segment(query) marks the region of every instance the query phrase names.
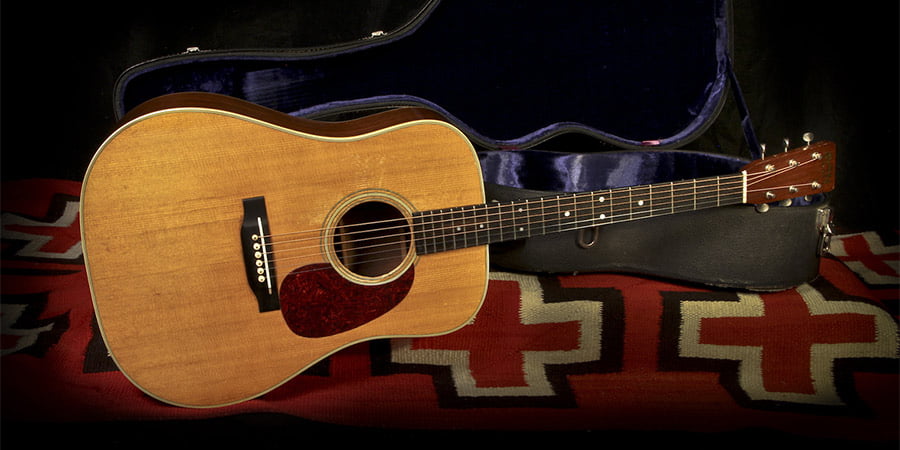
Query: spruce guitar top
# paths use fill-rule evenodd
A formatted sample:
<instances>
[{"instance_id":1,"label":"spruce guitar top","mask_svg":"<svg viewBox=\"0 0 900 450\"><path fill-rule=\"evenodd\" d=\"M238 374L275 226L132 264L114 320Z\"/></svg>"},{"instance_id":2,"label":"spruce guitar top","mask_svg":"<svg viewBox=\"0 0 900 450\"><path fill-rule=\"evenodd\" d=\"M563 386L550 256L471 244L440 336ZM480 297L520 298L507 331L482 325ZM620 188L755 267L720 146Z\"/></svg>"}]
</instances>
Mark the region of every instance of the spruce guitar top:
<instances>
[{"instance_id":1,"label":"spruce guitar top","mask_svg":"<svg viewBox=\"0 0 900 450\"><path fill-rule=\"evenodd\" d=\"M85 259L98 322L109 352L128 379L149 395L172 404L191 407L223 406L247 400L274 389L328 355L353 344L375 338L446 334L463 326L476 314L484 298L488 277L487 244L576 229L740 203L762 204L831 190L834 185L834 144L816 143L748 164L739 174L502 202L485 204L480 167L474 149L462 133L426 109L403 108L347 122L317 122L288 116L235 99L211 94L188 93L159 97L137 108L102 145L90 165L83 184L81 220Z\"/></svg>"}]
</instances>

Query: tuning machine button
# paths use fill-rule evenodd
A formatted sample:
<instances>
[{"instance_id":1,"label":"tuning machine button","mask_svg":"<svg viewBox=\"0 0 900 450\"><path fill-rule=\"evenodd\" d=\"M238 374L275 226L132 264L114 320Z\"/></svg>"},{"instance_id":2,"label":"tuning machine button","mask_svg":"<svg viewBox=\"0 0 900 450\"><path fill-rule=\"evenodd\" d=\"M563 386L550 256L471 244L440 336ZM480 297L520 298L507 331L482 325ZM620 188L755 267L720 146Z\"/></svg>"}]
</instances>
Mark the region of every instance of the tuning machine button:
<instances>
[{"instance_id":1,"label":"tuning machine button","mask_svg":"<svg viewBox=\"0 0 900 450\"><path fill-rule=\"evenodd\" d=\"M807 132L802 135L802 139L805 143L807 148L811 144L814 139L814 134L811 132Z\"/></svg>"}]
</instances>

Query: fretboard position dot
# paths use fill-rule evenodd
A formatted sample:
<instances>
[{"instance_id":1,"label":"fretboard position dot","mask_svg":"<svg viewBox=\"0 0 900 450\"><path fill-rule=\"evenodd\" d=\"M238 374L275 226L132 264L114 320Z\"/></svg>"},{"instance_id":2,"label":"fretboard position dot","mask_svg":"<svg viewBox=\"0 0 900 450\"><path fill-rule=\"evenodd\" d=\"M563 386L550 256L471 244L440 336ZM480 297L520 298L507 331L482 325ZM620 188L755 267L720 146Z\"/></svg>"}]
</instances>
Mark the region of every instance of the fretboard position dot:
<instances>
[{"instance_id":1,"label":"fretboard position dot","mask_svg":"<svg viewBox=\"0 0 900 450\"><path fill-rule=\"evenodd\" d=\"M606 215L601 213L599 217L600 217L601 220L604 220L606 217Z\"/></svg>"},{"instance_id":2,"label":"fretboard position dot","mask_svg":"<svg viewBox=\"0 0 900 450\"><path fill-rule=\"evenodd\" d=\"M644 201L643 200L639 200L637 203L638 206L642 206L644 205Z\"/></svg>"},{"instance_id":3,"label":"fretboard position dot","mask_svg":"<svg viewBox=\"0 0 900 450\"><path fill-rule=\"evenodd\" d=\"M570 212L569 211L565 211L564 214L565 217L569 217L570 216Z\"/></svg>"},{"instance_id":4,"label":"fretboard position dot","mask_svg":"<svg viewBox=\"0 0 900 450\"><path fill-rule=\"evenodd\" d=\"M601 196L602 197L598 197L600 198L598 199L601 203L605 201L605 197Z\"/></svg>"}]
</instances>

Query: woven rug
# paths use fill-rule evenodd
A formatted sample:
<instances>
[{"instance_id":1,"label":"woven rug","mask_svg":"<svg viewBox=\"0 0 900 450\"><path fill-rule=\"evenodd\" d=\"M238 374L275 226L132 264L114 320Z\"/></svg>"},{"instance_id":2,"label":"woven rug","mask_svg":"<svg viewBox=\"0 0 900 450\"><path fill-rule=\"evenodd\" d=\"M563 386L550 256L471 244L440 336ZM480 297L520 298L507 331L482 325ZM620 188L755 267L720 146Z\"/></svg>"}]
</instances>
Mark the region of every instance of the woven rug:
<instances>
[{"instance_id":1,"label":"woven rug","mask_svg":"<svg viewBox=\"0 0 900 450\"><path fill-rule=\"evenodd\" d=\"M218 409L185 409L162 404L133 387L109 359L96 324L81 253L78 213L80 183L60 180L26 180L3 184L2 225L2 402L4 421L129 421L216 418L248 413L277 413L330 424L405 429L532 430L662 430L714 432L760 428L818 437L873 441L896 440L898 431L898 233L868 232L835 236L830 255L821 260L821 276L808 284L773 294L713 289L621 274L540 275L494 271L482 310L471 323L455 333L440 337L373 341L344 349L261 398Z\"/></svg>"}]
</instances>

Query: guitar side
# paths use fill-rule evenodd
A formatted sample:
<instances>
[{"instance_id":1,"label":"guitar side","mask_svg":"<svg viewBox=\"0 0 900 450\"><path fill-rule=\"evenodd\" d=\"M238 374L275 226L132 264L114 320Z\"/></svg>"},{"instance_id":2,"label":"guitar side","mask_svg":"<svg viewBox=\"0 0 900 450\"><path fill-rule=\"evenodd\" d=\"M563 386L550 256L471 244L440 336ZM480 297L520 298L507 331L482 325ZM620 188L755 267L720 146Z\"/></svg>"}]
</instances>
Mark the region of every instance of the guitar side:
<instances>
[{"instance_id":1,"label":"guitar side","mask_svg":"<svg viewBox=\"0 0 900 450\"><path fill-rule=\"evenodd\" d=\"M172 98L133 117L103 144L91 164L83 185L81 218L84 252L96 314L106 344L120 369L136 386L157 399L180 406L209 407L237 403L268 392L332 353L353 344L373 338L436 335L456 330L472 318L482 303L487 285L487 246L415 257L411 260L412 284L402 300L383 315L352 329L319 337L303 337L291 330L280 310L262 312L249 286L239 233L244 216L243 199L265 197L268 224L273 235L305 230L324 230L336 207L352 197L375 192L398 199L416 211L484 202L479 164L470 143L455 128L431 117L392 112L341 124L320 124L267 114L256 107L210 97ZM329 265L321 235L302 251L280 258L275 285L280 286L295 268Z\"/></svg>"}]
</instances>

